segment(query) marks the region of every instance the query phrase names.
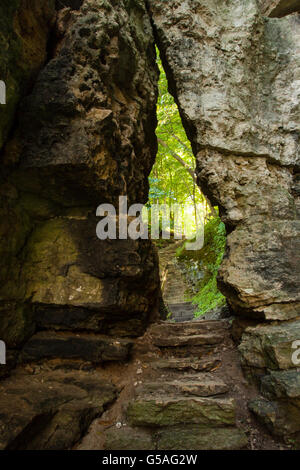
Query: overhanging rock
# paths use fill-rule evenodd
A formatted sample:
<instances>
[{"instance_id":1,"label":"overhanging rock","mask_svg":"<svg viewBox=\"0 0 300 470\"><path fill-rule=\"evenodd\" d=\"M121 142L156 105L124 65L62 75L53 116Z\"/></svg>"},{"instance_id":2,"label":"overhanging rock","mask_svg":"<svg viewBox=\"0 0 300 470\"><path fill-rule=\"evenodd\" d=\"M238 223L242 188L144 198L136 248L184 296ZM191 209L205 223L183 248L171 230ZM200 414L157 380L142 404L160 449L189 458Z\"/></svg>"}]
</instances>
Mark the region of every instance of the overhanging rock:
<instances>
[{"instance_id":1,"label":"overhanging rock","mask_svg":"<svg viewBox=\"0 0 300 470\"><path fill-rule=\"evenodd\" d=\"M188 0L180 2L167 2L160 0L148 0L157 40L169 81L170 89L176 100L197 161L198 183L212 202L219 205L222 218L229 232L227 251L220 272L219 285L237 314L263 319L278 320L298 317L300 265L295 256L299 249L299 193L297 189L299 165L299 102L297 79L300 58L299 53L300 35L297 17L293 15L279 21L263 18L256 0L233 0L229 5L211 0Z\"/></svg>"}]
</instances>

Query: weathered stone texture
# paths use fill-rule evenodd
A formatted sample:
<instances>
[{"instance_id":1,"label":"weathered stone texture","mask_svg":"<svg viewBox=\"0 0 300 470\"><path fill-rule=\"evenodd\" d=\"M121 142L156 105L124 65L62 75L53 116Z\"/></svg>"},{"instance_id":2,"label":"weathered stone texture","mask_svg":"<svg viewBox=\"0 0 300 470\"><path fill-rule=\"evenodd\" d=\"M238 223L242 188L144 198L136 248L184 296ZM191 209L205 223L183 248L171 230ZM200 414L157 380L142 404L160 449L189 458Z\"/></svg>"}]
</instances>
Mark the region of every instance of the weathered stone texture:
<instances>
[{"instance_id":1,"label":"weathered stone texture","mask_svg":"<svg viewBox=\"0 0 300 470\"><path fill-rule=\"evenodd\" d=\"M150 22L143 1L72 0L33 2L24 1L13 3L9 10L9 20L0 39L6 44L17 35L16 5L22 5L19 18L26 37L16 37L16 57L12 49L0 57L0 68L18 63L17 74L12 76L8 97L9 106L4 109L11 123L16 104L23 93L29 93L19 104L19 118L2 152L0 208L1 222L0 315L0 338L5 341L8 349L8 365L0 371L5 378L13 367L18 366L11 377L1 382L0 445L1 449L70 449L82 436L93 419L102 414L105 406L116 399L117 391L99 372L87 373L104 363L129 361L133 338L143 334L156 310L159 282L157 255L150 241L118 240L100 241L96 235L96 207L102 203L112 203L117 207L119 195L128 195L128 204L147 202L148 176L154 161L157 147L155 133L158 70L155 61L154 41ZM0 122L0 147L7 133L9 124ZM55 27L51 21L51 11L56 19ZM35 76L43 63L45 67Z\"/></svg>"},{"instance_id":2,"label":"weathered stone texture","mask_svg":"<svg viewBox=\"0 0 300 470\"><path fill-rule=\"evenodd\" d=\"M88 373L80 371L72 372L57 371L30 375L16 372L11 378L0 384L1 399L0 408L0 450L57 450L70 449L81 437L93 419L102 414L104 407L114 400L117 394L114 386L100 378L98 373Z\"/></svg>"},{"instance_id":3,"label":"weathered stone texture","mask_svg":"<svg viewBox=\"0 0 300 470\"><path fill-rule=\"evenodd\" d=\"M293 443L299 449L300 439L300 402L299 398L296 403L290 400L286 402L276 401L269 401L262 399L257 399L250 402L249 406L251 410L264 425L275 435L287 438L289 442Z\"/></svg>"},{"instance_id":4,"label":"weathered stone texture","mask_svg":"<svg viewBox=\"0 0 300 470\"><path fill-rule=\"evenodd\" d=\"M236 0L225 4L216 1L188 0L177 2L165 2L161 0L149 0L149 6L171 89L179 106L183 121L197 158L198 181L203 190L220 208L222 218L229 232L227 252L220 273L220 285L236 313L270 319L282 319L296 317L299 311L299 230L296 187L299 168L299 99L298 88L300 31L297 17L291 16L280 21L262 18L256 1Z\"/></svg>"},{"instance_id":5,"label":"weathered stone texture","mask_svg":"<svg viewBox=\"0 0 300 470\"><path fill-rule=\"evenodd\" d=\"M230 427L209 429L205 427L187 425L183 427L176 427L170 430L164 430L157 433L158 441L158 450L174 450L178 449L183 450L208 450L238 450L247 448L248 442L244 433L236 428Z\"/></svg>"},{"instance_id":6,"label":"weathered stone texture","mask_svg":"<svg viewBox=\"0 0 300 470\"><path fill-rule=\"evenodd\" d=\"M159 279L156 255L150 242L129 240L101 241L96 237L96 226L99 221L94 215L98 204L110 202L117 206L119 195L127 195L129 204L147 202L148 176L154 161L157 144L155 134L156 121L157 71L152 30L143 2L119 2L115 5L105 1L87 0L83 2L68 2L67 8L60 8L49 48L50 59L39 75L31 93L21 102L19 124L4 151L4 174L1 217L3 221L1 228L3 263L1 267L1 306L0 335L7 343L9 348L19 348L33 332L35 328L69 330L79 329L121 336L143 334L155 305Z\"/></svg>"},{"instance_id":7,"label":"weathered stone texture","mask_svg":"<svg viewBox=\"0 0 300 470\"><path fill-rule=\"evenodd\" d=\"M286 322L288 323L265 325L261 324L256 327L248 327L245 331L239 349L241 353L243 364L249 367L261 369L267 368L270 369L283 369L296 368L296 364L293 364L292 360L293 348L293 343L300 338L300 321Z\"/></svg>"},{"instance_id":8,"label":"weathered stone texture","mask_svg":"<svg viewBox=\"0 0 300 470\"><path fill-rule=\"evenodd\" d=\"M51 367L66 375L65 368L92 368L103 362L128 360L133 336L141 335L149 324L158 298L158 262L151 242L126 240L100 242L96 237L96 207L103 202L117 204L119 195L128 195L129 204L147 202L148 176L154 161L157 145L155 136L157 85L158 76L151 23L143 0L72 0L32 2L14 0L3 4L9 14L1 15L0 47L10 51L0 56L0 70L8 84L8 106L0 110L1 186L0 195L1 237L0 298L0 338L7 343L9 360L2 376L18 363L28 362L26 371L3 382L5 400L0 404L1 448L55 449L70 447L79 439L89 424L116 396L114 387L87 374L53 377ZM249 406L276 435L290 435L300 432L298 381L287 373L297 370L291 362L291 343L299 337L299 192L299 18L295 15L279 20L263 17L256 0L235 0L228 2L213 0L146 0L168 78L196 157L199 184L212 202L219 205L222 218L228 229L227 252L220 273L219 284L236 314L253 319L279 322L246 329L240 348L244 367L261 376L261 389L266 398ZM217 448L242 448L246 440L237 432L226 447L227 435L223 427L235 424L235 408L232 399L179 397L158 400L146 396L130 403L127 416L134 425L177 426L187 422L210 426L220 426ZM220 359L210 355L202 358L164 358L153 364L155 371L206 371L219 367ZM170 437L162 428L158 445L172 448L181 445L181 430ZM205 340L212 344L221 342L217 331L190 339L197 348ZM163 336L164 347L187 345L184 335L172 339ZM206 448L206 440L200 435L188 444ZM23 95L18 118L12 130L16 106ZM141 447L154 447L147 434ZM125 438L120 434L111 438L114 446ZM22 393L28 384L28 396Z\"/></svg>"},{"instance_id":9,"label":"weathered stone texture","mask_svg":"<svg viewBox=\"0 0 300 470\"><path fill-rule=\"evenodd\" d=\"M19 101L33 84L40 69L45 63L47 56L47 43L50 30L54 23L56 14L55 7L55 0L2 0L0 7L0 79L6 83L7 105L0 107L0 149L1 149L13 124L17 105Z\"/></svg>"}]
</instances>

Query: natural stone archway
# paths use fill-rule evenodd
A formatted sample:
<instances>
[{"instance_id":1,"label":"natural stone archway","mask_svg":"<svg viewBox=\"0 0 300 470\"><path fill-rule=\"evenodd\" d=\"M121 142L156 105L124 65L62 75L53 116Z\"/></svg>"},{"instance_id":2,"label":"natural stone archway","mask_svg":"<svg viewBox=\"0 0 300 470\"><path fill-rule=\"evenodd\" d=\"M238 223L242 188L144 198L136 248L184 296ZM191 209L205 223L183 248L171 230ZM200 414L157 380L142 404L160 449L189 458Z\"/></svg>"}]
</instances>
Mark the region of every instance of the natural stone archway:
<instances>
[{"instance_id":1,"label":"natural stone archway","mask_svg":"<svg viewBox=\"0 0 300 470\"><path fill-rule=\"evenodd\" d=\"M87 427L117 396L117 390L96 372L91 378L84 370L94 370L96 365L128 360L135 337L140 336L155 317L159 293L158 262L150 241L99 241L95 236L97 204L105 202L117 204L119 195L126 194L130 203L146 203L148 190L147 178L156 155L156 124L157 72L151 19L170 84L196 157L199 185L212 202L218 204L229 233L227 252L220 273L220 285L237 317L245 318L234 327L239 340L249 320L253 326L244 332L240 347L244 369L252 375L261 376L261 386L267 400L252 402L252 410L278 435L294 435L300 432L298 371L291 361L291 345L299 335L299 221L299 154L299 99L296 80L299 66L299 19L296 15L278 20L263 17L256 0L235 0L225 7L216 0L147 1L148 14L143 0L95 0L54 2L44 0L32 14L37 47L26 49L26 26L15 31L14 15L10 16L6 33L7 41L17 36L20 71L15 77L7 76L8 90L17 82L19 89L7 120L1 121L1 180L1 300L0 337L8 347L8 367L0 371L5 376L17 364L17 369L6 384L18 398L16 404L5 400L2 416L17 419L0 440L0 448L20 448L28 425L37 419L44 430L28 446L72 447L85 432ZM22 383L26 383L31 396L40 387L39 374L44 362L49 369L43 378L59 397L49 408L43 392L39 403L23 401ZM26 17L26 2L16 2L20 18ZM20 369L37 376L35 380L19 378ZM16 105L21 96L26 96L21 102L17 121L15 115ZM31 52L29 71L23 63ZM96 390L92 402L86 390ZM72 428L72 421L85 424ZM75 399L68 404L68 393ZM25 84L20 78L24 70Z\"/></svg>"}]
</instances>

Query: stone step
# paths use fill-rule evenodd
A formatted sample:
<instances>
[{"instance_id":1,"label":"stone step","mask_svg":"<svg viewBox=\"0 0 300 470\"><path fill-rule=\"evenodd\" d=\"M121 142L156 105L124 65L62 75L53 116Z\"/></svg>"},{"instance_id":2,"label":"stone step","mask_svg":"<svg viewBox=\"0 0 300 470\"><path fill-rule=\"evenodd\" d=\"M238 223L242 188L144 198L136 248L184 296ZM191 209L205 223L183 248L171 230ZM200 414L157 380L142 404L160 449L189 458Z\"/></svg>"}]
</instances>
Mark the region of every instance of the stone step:
<instances>
[{"instance_id":1,"label":"stone step","mask_svg":"<svg viewBox=\"0 0 300 470\"><path fill-rule=\"evenodd\" d=\"M156 382L151 382L145 383L136 389L137 396L156 394L160 391L166 394L191 395L201 397L208 397L223 394L228 392L229 388L221 379L215 378L212 374L200 373L201 374L186 376L177 380L162 381L162 379Z\"/></svg>"},{"instance_id":2,"label":"stone step","mask_svg":"<svg viewBox=\"0 0 300 470\"><path fill-rule=\"evenodd\" d=\"M82 360L97 364L106 361L122 361L127 360L133 343L131 340L117 339L102 335L77 333L44 331L35 334L25 345L21 354L20 361L24 363L45 360L55 359Z\"/></svg>"},{"instance_id":3,"label":"stone step","mask_svg":"<svg viewBox=\"0 0 300 470\"><path fill-rule=\"evenodd\" d=\"M248 445L248 440L244 432L235 427L214 428L191 425L186 425L184 426L168 428L156 432L157 450L239 450L246 449Z\"/></svg>"},{"instance_id":4,"label":"stone step","mask_svg":"<svg viewBox=\"0 0 300 470\"><path fill-rule=\"evenodd\" d=\"M215 321L194 321L189 323L181 322L174 323L172 322L160 322L153 325L149 330L152 337L183 336L190 336L208 334L208 333L215 334L223 334L223 336L227 335L229 327L229 323L225 320L217 320Z\"/></svg>"},{"instance_id":5,"label":"stone step","mask_svg":"<svg viewBox=\"0 0 300 470\"><path fill-rule=\"evenodd\" d=\"M165 303L168 305L169 310L175 313L179 313L182 311L186 311L183 309L179 311L174 311L170 305L170 301L173 302L178 302L176 303L182 302L183 298L184 300L184 295L177 295L178 293L171 293L164 296ZM192 309L191 312L193 312Z\"/></svg>"},{"instance_id":6,"label":"stone step","mask_svg":"<svg viewBox=\"0 0 300 470\"><path fill-rule=\"evenodd\" d=\"M175 313L179 313L183 311L188 311L193 313L195 311L196 307L190 302L181 302L177 303L173 302L168 302L168 306L170 310Z\"/></svg>"},{"instance_id":7,"label":"stone step","mask_svg":"<svg viewBox=\"0 0 300 470\"><path fill-rule=\"evenodd\" d=\"M129 403L127 410L127 417L130 425L137 426L173 426L181 424L200 424L208 426L217 427L229 426L235 424L235 401L231 398L208 398L177 396L170 396L166 397L159 395L153 396L145 396L137 399Z\"/></svg>"},{"instance_id":8,"label":"stone step","mask_svg":"<svg viewBox=\"0 0 300 470\"><path fill-rule=\"evenodd\" d=\"M184 292L181 293L177 290L173 292L171 291L165 293L164 298L165 302L169 305L172 304L176 304L183 303L183 299L184 301L187 297Z\"/></svg>"},{"instance_id":9,"label":"stone step","mask_svg":"<svg viewBox=\"0 0 300 470\"><path fill-rule=\"evenodd\" d=\"M210 356L212 357L208 357L201 359L194 359L190 357L185 358L171 358L161 359L158 361L152 363L151 366L155 369L178 370L176 371L192 370L201 372L202 371L212 371L215 367L219 366L221 362L219 358L214 356Z\"/></svg>"},{"instance_id":10,"label":"stone step","mask_svg":"<svg viewBox=\"0 0 300 470\"><path fill-rule=\"evenodd\" d=\"M169 285L171 284L166 284L165 292L176 292L176 290L180 290L179 291L184 293L188 290L187 289L186 287L181 285L182 284L175 284Z\"/></svg>"},{"instance_id":11,"label":"stone step","mask_svg":"<svg viewBox=\"0 0 300 470\"><path fill-rule=\"evenodd\" d=\"M181 347L195 346L212 345L221 344L224 340L224 335L223 331L218 331L214 333L212 332L208 332L203 334L186 336L152 336L153 344L160 347L168 347L170 348L183 346Z\"/></svg>"},{"instance_id":12,"label":"stone step","mask_svg":"<svg viewBox=\"0 0 300 470\"><path fill-rule=\"evenodd\" d=\"M119 428L114 427L109 429L104 432L104 450L111 450L180 450L241 450L247 448L248 442L246 435L236 427L212 428L196 425L185 425L183 426L169 427L157 430L126 426Z\"/></svg>"},{"instance_id":13,"label":"stone step","mask_svg":"<svg viewBox=\"0 0 300 470\"><path fill-rule=\"evenodd\" d=\"M189 322L193 320L193 318L192 314L183 314L179 316L177 316L171 315L171 319L176 322Z\"/></svg>"}]
</instances>

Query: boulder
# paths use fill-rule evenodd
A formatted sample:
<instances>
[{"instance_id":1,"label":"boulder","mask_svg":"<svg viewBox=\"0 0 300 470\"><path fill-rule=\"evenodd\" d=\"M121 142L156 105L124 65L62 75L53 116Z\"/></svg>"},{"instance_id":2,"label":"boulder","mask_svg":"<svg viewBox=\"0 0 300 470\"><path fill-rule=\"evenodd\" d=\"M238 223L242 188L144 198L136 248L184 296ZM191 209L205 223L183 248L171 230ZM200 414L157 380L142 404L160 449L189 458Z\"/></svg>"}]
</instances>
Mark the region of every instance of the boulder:
<instances>
[{"instance_id":1,"label":"boulder","mask_svg":"<svg viewBox=\"0 0 300 470\"><path fill-rule=\"evenodd\" d=\"M296 399L300 399L300 375L299 370L269 371L271 373L261 378L261 391L264 396L270 399L283 398Z\"/></svg>"},{"instance_id":2,"label":"boulder","mask_svg":"<svg viewBox=\"0 0 300 470\"><path fill-rule=\"evenodd\" d=\"M300 400L294 401L289 401L284 403L276 401L270 401L258 398L249 403L249 408L262 423L266 426L271 433L277 436L286 437L292 439L294 435L298 440L300 431Z\"/></svg>"},{"instance_id":3,"label":"boulder","mask_svg":"<svg viewBox=\"0 0 300 470\"><path fill-rule=\"evenodd\" d=\"M247 327L243 335L239 350L241 354L242 364L247 367L263 369L266 368L274 370L296 368L297 364L293 363L292 356L294 352L293 345L294 341L300 340L300 320L296 321L267 325L261 324L255 327Z\"/></svg>"},{"instance_id":4,"label":"boulder","mask_svg":"<svg viewBox=\"0 0 300 470\"><path fill-rule=\"evenodd\" d=\"M21 371L14 373L12 377L0 383L1 398L0 409L0 450L56 450L69 449L79 440L90 424L92 420L101 415L104 410L104 406L115 400L117 394L114 386L101 378L100 373L86 373L81 371L67 372L57 370L53 372L42 372L32 375Z\"/></svg>"}]
</instances>

